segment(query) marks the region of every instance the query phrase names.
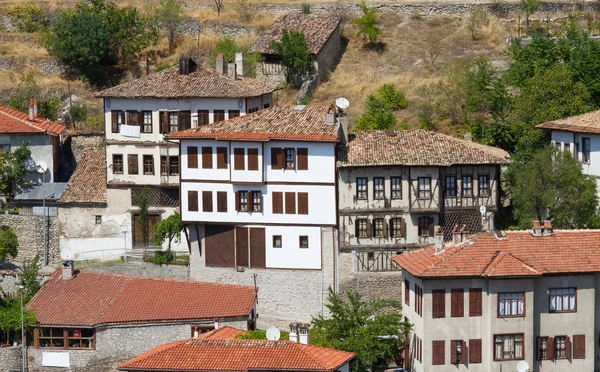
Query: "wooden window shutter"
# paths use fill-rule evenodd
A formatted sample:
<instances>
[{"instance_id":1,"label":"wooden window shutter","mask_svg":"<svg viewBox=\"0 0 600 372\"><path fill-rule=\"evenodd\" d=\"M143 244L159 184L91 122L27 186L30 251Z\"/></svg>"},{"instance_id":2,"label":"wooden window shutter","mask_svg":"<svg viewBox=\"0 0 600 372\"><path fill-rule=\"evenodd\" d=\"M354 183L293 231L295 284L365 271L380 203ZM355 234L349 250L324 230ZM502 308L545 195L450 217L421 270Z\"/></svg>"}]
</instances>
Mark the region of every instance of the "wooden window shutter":
<instances>
[{"instance_id":1,"label":"wooden window shutter","mask_svg":"<svg viewBox=\"0 0 600 372\"><path fill-rule=\"evenodd\" d=\"M464 289L451 289L451 317L464 317Z\"/></svg>"},{"instance_id":2,"label":"wooden window shutter","mask_svg":"<svg viewBox=\"0 0 600 372\"><path fill-rule=\"evenodd\" d=\"M118 133L119 131L119 126L118 122L119 116L119 111L114 110L112 111L111 112L111 127L112 133Z\"/></svg>"},{"instance_id":3,"label":"wooden window shutter","mask_svg":"<svg viewBox=\"0 0 600 372\"><path fill-rule=\"evenodd\" d=\"M402 218L401 221L401 227L400 225L401 232L401 236L404 237L406 236L406 223L404 218Z\"/></svg>"},{"instance_id":4,"label":"wooden window shutter","mask_svg":"<svg viewBox=\"0 0 600 372\"><path fill-rule=\"evenodd\" d=\"M198 210L198 191L188 191L188 211L192 211L197 212Z\"/></svg>"},{"instance_id":5,"label":"wooden window shutter","mask_svg":"<svg viewBox=\"0 0 600 372\"><path fill-rule=\"evenodd\" d=\"M367 237L369 237L369 238L373 236L372 231L372 227L371 220L367 219Z\"/></svg>"},{"instance_id":6,"label":"wooden window shutter","mask_svg":"<svg viewBox=\"0 0 600 372\"><path fill-rule=\"evenodd\" d=\"M435 232L434 231L434 227L433 218L429 217L428 220L428 233L430 237L434 236Z\"/></svg>"},{"instance_id":7,"label":"wooden window shutter","mask_svg":"<svg viewBox=\"0 0 600 372\"><path fill-rule=\"evenodd\" d=\"M249 148L248 151L248 170L255 171L259 170L258 157L258 149L256 148Z\"/></svg>"},{"instance_id":8,"label":"wooden window shutter","mask_svg":"<svg viewBox=\"0 0 600 372\"><path fill-rule=\"evenodd\" d=\"M138 119L138 126L139 126L143 129L141 130L143 133L144 117L144 113L142 111L138 111L137 113Z\"/></svg>"},{"instance_id":9,"label":"wooden window shutter","mask_svg":"<svg viewBox=\"0 0 600 372\"><path fill-rule=\"evenodd\" d=\"M207 110L198 110L198 126L202 126L208 124L209 124L209 111Z\"/></svg>"},{"instance_id":10,"label":"wooden window shutter","mask_svg":"<svg viewBox=\"0 0 600 372\"><path fill-rule=\"evenodd\" d=\"M234 148L234 170L245 170L245 149L243 148Z\"/></svg>"},{"instance_id":11,"label":"wooden window shutter","mask_svg":"<svg viewBox=\"0 0 600 372\"><path fill-rule=\"evenodd\" d=\"M553 337L548 337L547 340L547 349L546 353L547 359L552 360L554 360L554 341Z\"/></svg>"},{"instance_id":12,"label":"wooden window shutter","mask_svg":"<svg viewBox=\"0 0 600 372\"><path fill-rule=\"evenodd\" d=\"M189 111L179 111L178 114L178 128L179 130L183 130L190 129L191 127L191 111L187 110Z\"/></svg>"},{"instance_id":13,"label":"wooden window shutter","mask_svg":"<svg viewBox=\"0 0 600 372\"><path fill-rule=\"evenodd\" d=\"M203 146L202 149L202 168L205 169L211 169L213 168L213 164L212 147L207 147Z\"/></svg>"},{"instance_id":14,"label":"wooden window shutter","mask_svg":"<svg viewBox=\"0 0 600 372\"><path fill-rule=\"evenodd\" d=\"M573 335L573 353L572 355L573 359L585 359L585 335Z\"/></svg>"},{"instance_id":15,"label":"wooden window shutter","mask_svg":"<svg viewBox=\"0 0 600 372\"><path fill-rule=\"evenodd\" d=\"M298 148L297 151L297 164L298 162L297 169L300 170L308 170L308 149L306 148Z\"/></svg>"},{"instance_id":16,"label":"wooden window shutter","mask_svg":"<svg viewBox=\"0 0 600 372\"><path fill-rule=\"evenodd\" d=\"M456 341L450 341L451 346L450 351L450 359L449 364L454 364L456 363L457 343Z\"/></svg>"},{"instance_id":17,"label":"wooden window shutter","mask_svg":"<svg viewBox=\"0 0 600 372\"><path fill-rule=\"evenodd\" d=\"M463 339L461 342L461 350L460 363L462 364L466 363L467 350L466 346L466 343Z\"/></svg>"},{"instance_id":18,"label":"wooden window shutter","mask_svg":"<svg viewBox=\"0 0 600 372\"><path fill-rule=\"evenodd\" d=\"M227 212L227 192L219 191L217 191L217 212Z\"/></svg>"},{"instance_id":19,"label":"wooden window shutter","mask_svg":"<svg viewBox=\"0 0 600 372\"><path fill-rule=\"evenodd\" d=\"M283 193L281 192L272 192L272 204L273 214L283 214Z\"/></svg>"},{"instance_id":20,"label":"wooden window shutter","mask_svg":"<svg viewBox=\"0 0 600 372\"><path fill-rule=\"evenodd\" d=\"M265 228L250 228L250 267L255 268L266 268L266 239Z\"/></svg>"},{"instance_id":21,"label":"wooden window shutter","mask_svg":"<svg viewBox=\"0 0 600 372\"><path fill-rule=\"evenodd\" d=\"M296 193L294 192L286 192L285 195L285 214L296 214Z\"/></svg>"},{"instance_id":22,"label":"wooden window shutter","mask_svg":"<svg viewBox=\"0 0 600 372\"><path fill-rule=\"evenodd\" d=\"M542 339L541 337L537 337L536 344L537 353L536 354L536 360L540 361L541 359L542 361L543 351Z\"/></svg>"},{"instance_id":23,"label":"wooden window shutter","mask_svg":"<svg viewBox=\"0 0 600 372\"><path fill-rule=\"evenodd\" d=\"M239 191L236 191L235 194L235 209L236 211L240 211L240 198Z\"/></svg>"},{"instance_id":24,"label":"wooden window shutter","mask_svg":"<svg viewBox=\"0 0 600 372\"><path fill-rule=\"evenodd\" d=\"M159 119L160 133L163 134L169 133L169 129L168 114L166 111L160 111L159 114Z\"/></svg>"},{"instance_id":25,"label":"wooden window shutter","mask_svg":"<svg viewBox=\"0 0 600 372\"><path fill-rule=\"evenodd\" d=\"M217 169L227 169L227 147L217 147L217 152L216 150L217 156Z\"/></svg>"},{"instance_id":26,"label":"wooden window shutter","mask_svg":"<svg viewBox=\"0 0 600 372\"><path fill-rule=\"evenodd\" d=\"M565 355L566 359L571 359L571 343L570 338L571 337L567 336L565 338Z\"/></svg>"},{"instance_id":27,"label":"wooden window shutter","mask_svg":"<svg viewBox=\"0 0 600 372\"><path fill-rule=\"evenodd\" d=\"M482 288L469 288L469 316L482 316Z\"/></svg>"},{"instance_id":28,"label":"wooden window shutter","mask_svg":"<svg viewBox=\"0 0 600 372\"><path fill-rule=\"evenodd\" d=\"M388 228L387 229L388 224L387 222L384 218L383 223L383 238L387 238L388 234L387 236Z\"/></svg>"},{"instance_id":29,"label":"wooden window shutter","mask_svg":"<svg viewBox=\"0 0 600 372\"><path fill-rule=\"evenodd\" d=\"M282 169L283 167L283 153L281 148L272 148L271 151L271 168L274 169Z\"/></svg>"},{"instance_id":30,"label":"wooden window shutter","mask_svg":"<svg viewBox=\"0 0 600 372\"><path fill-rule=\"evenodd\" d=\"M188 146L187 149L187 164L188 168L198 168L198 147L194 146Z\"/></svg>"},{"instance_id":31,"label":"wooden window shutter","mask_svg":"<svg viewBox=\"0 0 600 372\"><path fill-rule=\"evenodd\" d=\"M308 193L300 192L298 194L298 214L308 215L309 214L308 205Z\"/></svg>"},{"instance_id":32,"label":"wooden window shutter","mask_svg":"<svg viewBox=\"0 0 600 372\"><path fill-rule=\"evenodd\" d=\"M131 174L138 174L138 155L136 154L129 154L128 157L128 173Z\"/></svg>"},{"instance_id":33,"label":"wooden window shutter","mask_svg":"<svg viewBox=\"0 0 600 372\"><path fill-rule=\"evenodd\" d=\"M202 194L202 200L203 212L213 212L213 204L212 191L203 191Z\"/></svg>"},{"instance_id":34,"label":"wooden window shutter","mask_svg":"<svg viewBox=\"0 0 600 372\"><path fill-rule=\"evenodd\" d=\"M354 223L355 225L355 237L358 238L359 236L360 231L359 226L359 221L360 221L359 219L355 219Z\"/></svg>"},{"instance_id":35,"label":"wooden window shutter","mask_svg":"<svg viewBox=\"0 0 600 372\"><path fill-rule=\"evenodd\" d=\"M471 339L470 341L469 339L469 344L468 355L469 363L473 363L473 364L482 362L482 340L480 339ZM463 353L465 352L464 350Z\"/></svg>"},{"instance_id":36,"label":"wooden window shutter","mask_svg":"<svg viewBox=\"0 0 600 372\"><path fill-rule=\"evenodd\" d=\"M223 110L213 110L213 121L216 122L225 120L225 111Z\"/></svg>"}]
</instances>

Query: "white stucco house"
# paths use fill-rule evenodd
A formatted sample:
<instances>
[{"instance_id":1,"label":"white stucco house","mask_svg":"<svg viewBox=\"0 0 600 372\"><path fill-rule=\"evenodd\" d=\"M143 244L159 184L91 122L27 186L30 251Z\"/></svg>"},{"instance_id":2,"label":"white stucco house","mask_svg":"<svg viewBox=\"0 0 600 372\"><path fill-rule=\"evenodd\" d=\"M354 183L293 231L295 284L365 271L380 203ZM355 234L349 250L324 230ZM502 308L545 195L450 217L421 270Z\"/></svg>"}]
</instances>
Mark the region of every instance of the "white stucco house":
<instances>
[{"instance_id":1,"label":"white stucco house","mask_svg":"<svg viewBox=\"0 0 600 372\"><path fill-rule=\"evenodd\" d=\"M275 85L242 76L241 63L225 66L220 54L216 71L198 66L191 58L181 58L178 66L137 79L99 92L95 96L103 99L104 106L106 142L106 174L108 214L117 219L119 215L125 226L129 226L130 235L129 248L143 246L146 240L152 242L153 226L179 209L179 196L178 189L180 169L179 147L177 141L164 139L165 134L202 126L212 122L231 119L272 105L272 92L278 89ZM148 236L144 237L139 226L134 222L138 212L137 197L145 185L149 188L150 211ZM175 245L172 249L184 251L189 250L185 237L180 245Z\"/></svg>"}]
</instances>

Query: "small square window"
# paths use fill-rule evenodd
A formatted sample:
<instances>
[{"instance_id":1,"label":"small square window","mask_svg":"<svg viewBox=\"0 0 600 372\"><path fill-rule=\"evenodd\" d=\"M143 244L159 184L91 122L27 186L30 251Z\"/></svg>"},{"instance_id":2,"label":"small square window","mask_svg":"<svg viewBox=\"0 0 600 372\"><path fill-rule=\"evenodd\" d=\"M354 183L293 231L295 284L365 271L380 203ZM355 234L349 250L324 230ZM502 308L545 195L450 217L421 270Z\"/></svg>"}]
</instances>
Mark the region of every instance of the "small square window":
<instances>
[{"instance_id":1,"label":"small square window","mask_svg":"<svg viewBox=\"0 0 600 372\"><path fill-rule=\"evenodd\" d=\"M368 260L374 260L374 252L368 252Z\"/></svg>"},{"instance_id":2,"label":"small square window","mask_svg":"<svg viewBox=\"0 0 600 372\"><path fill-rule=\"evenodd\" d=\"M273 248L282 248L282 236L280 235L273 235Z\"/></svg>"},{"instance_id":3,"label":"small square window","mask_svg":"<svg viewBox=\"0 0 600 372\"><path fill-rule=\"evenodd\" d=\"M95 223L97 224L101 224L102 222L102 216L100 215L96 215L95 218Z\"/></svg>"},{"instance_id":4,"label":"small square window","mask_svg":"<svg viewBox=\"0 0 600 372\"><path fill-rule=\"evenodd\" d=\"M308 236L300 236L299 239L299 244L300 248L309 248L309 245Z\"/></svg>"}]
</instances>

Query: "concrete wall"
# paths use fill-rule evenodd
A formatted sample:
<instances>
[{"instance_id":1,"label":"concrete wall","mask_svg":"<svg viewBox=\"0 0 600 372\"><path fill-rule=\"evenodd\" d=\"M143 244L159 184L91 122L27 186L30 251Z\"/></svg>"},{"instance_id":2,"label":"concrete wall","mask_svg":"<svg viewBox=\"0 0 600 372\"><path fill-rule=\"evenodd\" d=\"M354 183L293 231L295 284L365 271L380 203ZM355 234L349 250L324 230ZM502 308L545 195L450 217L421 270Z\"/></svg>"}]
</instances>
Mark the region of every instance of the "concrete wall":
<instances>
[{"instance_id":1,"label":"concrete wall","mask_svg":"<svg viewBox=\"0 0 600 372\"><path fill-rule=\"evenodd\" d=\"M0 226L7 226L12 228L16 234L19 244L19 253L15 261L21 262L26 259L31 259L37 254L43 257L43 239L44 216L11 215L0 214ZM49 262L56 262L60 261L60 248L58 236L59 224L57 217L46 217L48 229L47 237L48 257Z\"/></svg>"},{"instance_id":2,"label":"concrete wall","mask_svg":"<svg viewBox=\"0 0 600 372\"><path fill-rule=\"evenodd\" d=\"M12 150L17 149L24 142L28 143L29 149L31 152L31 157L35 162L37 164L42 161L48 165L48 170L45 174L45 182L54 182L55 175L54 174L58 165L55 162L55 158L53 144L53 137L49 135L43 134L19 135L0 135L0 146L10 145ZM36 171L31 172L26 172L25 181L42 182L42 175ZM55 151L59 151L58 147Z\"/></svg>"}]
</instances>

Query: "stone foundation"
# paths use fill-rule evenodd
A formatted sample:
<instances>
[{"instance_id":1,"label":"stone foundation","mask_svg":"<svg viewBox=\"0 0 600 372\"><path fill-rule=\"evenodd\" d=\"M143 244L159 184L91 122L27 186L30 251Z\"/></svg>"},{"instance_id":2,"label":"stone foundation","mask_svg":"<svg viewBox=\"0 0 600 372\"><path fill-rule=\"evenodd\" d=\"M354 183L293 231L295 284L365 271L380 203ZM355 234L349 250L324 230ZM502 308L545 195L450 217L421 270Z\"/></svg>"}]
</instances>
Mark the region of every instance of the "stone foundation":
<instances>
[{"instance_id":1,"label":"stone foundation","mask_svg":"<svg viewBox=\"0 0 600 372\"><path fill-rule=\"evenodd\" d=\"M13 261L22 262L28 259L32 259L37 254L43 257L44 233L43 235L44 217L42 216L10 215L0 214L0 226L6 226L12 228L16 234L19 244L19 254ZM60 262L60 248L58 238L58 222L57 217L46 217L47 221L48 229L47 237L48 241L48 263Z\"/></svg>"}]
</instances>

